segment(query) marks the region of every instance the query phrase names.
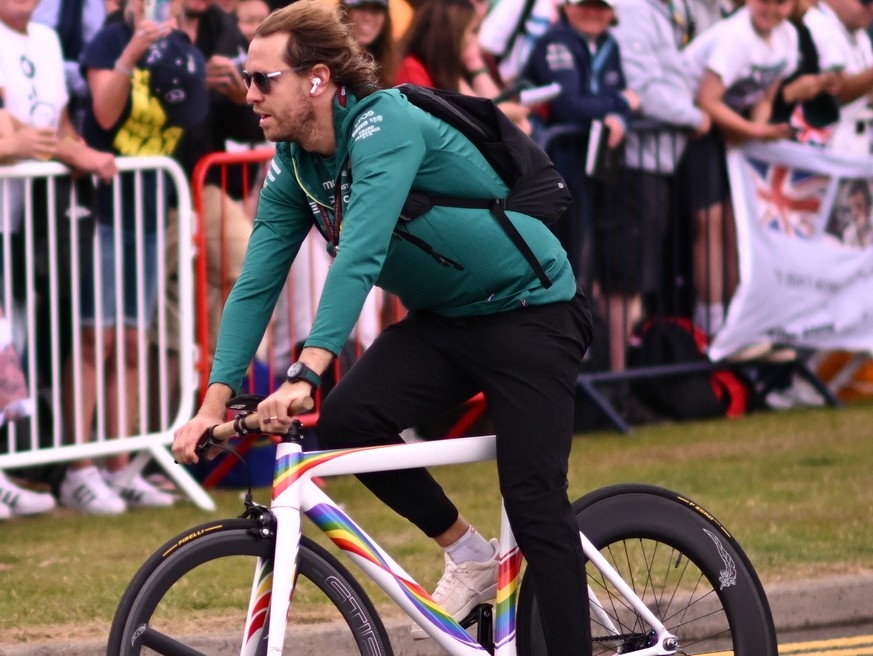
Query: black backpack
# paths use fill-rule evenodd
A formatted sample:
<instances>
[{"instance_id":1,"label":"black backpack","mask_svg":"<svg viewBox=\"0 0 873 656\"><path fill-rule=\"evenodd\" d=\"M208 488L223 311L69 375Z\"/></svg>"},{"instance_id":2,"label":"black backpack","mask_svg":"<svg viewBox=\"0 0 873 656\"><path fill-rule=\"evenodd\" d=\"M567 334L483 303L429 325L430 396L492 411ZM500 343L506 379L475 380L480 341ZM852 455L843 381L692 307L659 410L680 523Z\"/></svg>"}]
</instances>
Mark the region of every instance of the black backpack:
<instances>
[{"instance_id":1,"label":"black backpack","mask_svg":"<svg viewBox=\"0 0 873 656\"><path fill-rule=\"evenodd\" d=\"M488 209L528 262L545 288L550 287L552 283L528 245L506 215L505 210L517 211L539 219L548 224L556 222L573 201L566 184L549 157L534 141L517 127L491 100L438 89L403 84L396 87L411 103L456 128L473 143L510 189L506 198L475 199L449 195L435 194L411 190L400 215L401 223L411 221L435 206ZM444 264L462 268L459 264L449 261L433 251L429 244L405 231L396 229L394 234L424 249Z\"/></svg>"},{"instance_id":2,"label":"black backpack","mask_svg":"<svg viewBox=\"0 0 873 656\"><path fill-rule=\"evenodd\" d=\"M747 397L746 388L731 370L705 371L633 380L631 384L633 391L653 410L665 416L680 420L689 420L723 416L737 416L745 412ZM628 367L668 366L683 363L709 362L705 350L706 337L688 319L677 317L655 317L638 326L632 335L628 351Z\"/></svg>"}]
</instances>

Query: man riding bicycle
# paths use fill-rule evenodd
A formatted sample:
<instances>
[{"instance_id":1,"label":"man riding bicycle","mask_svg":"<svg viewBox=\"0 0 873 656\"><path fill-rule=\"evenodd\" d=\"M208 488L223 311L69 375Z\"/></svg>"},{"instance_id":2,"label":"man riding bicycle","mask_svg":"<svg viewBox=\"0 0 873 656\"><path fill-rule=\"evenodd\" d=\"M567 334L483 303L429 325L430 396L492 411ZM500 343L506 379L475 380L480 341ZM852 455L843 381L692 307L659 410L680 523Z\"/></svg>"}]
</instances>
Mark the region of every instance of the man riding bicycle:
<instances>
[{"instance_id":1,"label":"man riding bicycle","mask_svg":"<svg viewBox=\"0 0 873 656\"><path fill-rule=\"evenodd\" d=\"M173 453L181 463L197 462L196 443L206 430L224 419L225 404L237 389L257 348L299 246L315 221L333 258L311 332L285 383L258 406L264 432L281 433L292 424L290 410L311 395L348 338L370 289L376 285L398 296L410 314L384 331L324 400L319 422L321 441L332 448L400 443L400 430L420 424L482 392L497 435L498 476L507 514L537 591L550 656L590 654L588 603L582 548L567 492L568 453L571 447L576 379L592 333L590 311L559 242L540 220L515 212L506 212L552 282L547 289L489 210L436 206L402 228L440 254L438 258L410 240L394 238L402 207L411 189L474 198L504 198L509 190L475 146L454 128L409 103L398 90L378 90L376 69L332 7L315 0L301 0L271 14L256 31L244 74L251 103L266 137L278 145L263 188L243 270L226 303L208 389L197 415L176 432ZM458 621L476 604L494 597L497 577L496 550L464 518L425 469L363 474L359 478L379 498L434 539L446 551L446 571L433 596Z\"/></svg>"}]
</instances>

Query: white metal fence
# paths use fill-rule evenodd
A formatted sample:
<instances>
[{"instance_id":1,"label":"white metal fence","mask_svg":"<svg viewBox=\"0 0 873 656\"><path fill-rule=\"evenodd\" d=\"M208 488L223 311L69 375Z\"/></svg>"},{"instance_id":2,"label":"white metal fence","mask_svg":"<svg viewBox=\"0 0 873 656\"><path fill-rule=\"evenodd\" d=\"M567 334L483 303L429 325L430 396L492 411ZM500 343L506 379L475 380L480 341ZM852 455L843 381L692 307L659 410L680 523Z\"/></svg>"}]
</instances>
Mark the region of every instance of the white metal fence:
<instances>
[{"instance_id":1,"label":"white metal fence","mask_svg":"<svg viewBox=\"0 0 873 656\"><path fill-rule=\"evenodd\" d=\"M188 496L203 509L213 509L214 503L185 469L174 464L168 449L174 430L192 415L195 393L194 296L192 282L192 206L188 181L176 162L165 157L118 158L119 173L103 198L111 204L108 241L95 229L96 191L90 179L76 181L65 166L54 163L30 162L0 168L0 307L9 333L21 357L32 413L25 421L8 422L0 449L0 468L15 468L123 453L139 453L133 463L140 468L153 458ZM97 300L114 288L115 316L102 316L102 303L85 300L89 293ZM135 285L124 288L122 272L126 264L136 266ZM150 306L146 292L147 273L156 281L156 302ZM135 310L125 324L125 303L133 293ZM80 319L86 305L96 306L91 323ZM111 254L111 267L101 272L101 253ZM121 239L123 223L133 238L127 244Z\"/></svg>"}]
</instances>

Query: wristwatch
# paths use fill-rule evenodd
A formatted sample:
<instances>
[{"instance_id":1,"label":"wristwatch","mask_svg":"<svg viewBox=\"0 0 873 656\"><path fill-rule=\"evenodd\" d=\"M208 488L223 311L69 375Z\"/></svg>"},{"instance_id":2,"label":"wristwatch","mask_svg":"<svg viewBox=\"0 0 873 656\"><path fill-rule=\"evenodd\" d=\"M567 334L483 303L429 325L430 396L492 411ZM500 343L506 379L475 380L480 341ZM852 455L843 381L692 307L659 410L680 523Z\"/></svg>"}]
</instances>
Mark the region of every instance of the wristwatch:
<instances>
[{"instance_id":1,"label":"wristwatch","mask_svg":"<svg viewBox=\"0 0 873 656\"><path fill-rule=\"evenodd\" d=\"M288 368L286 375L286 382L292 383L301 380L309 383L312 387L313 392L319 387L321 380L319 376L311 368L300 362L295 362Z\"/></svg>"}]
</instances>

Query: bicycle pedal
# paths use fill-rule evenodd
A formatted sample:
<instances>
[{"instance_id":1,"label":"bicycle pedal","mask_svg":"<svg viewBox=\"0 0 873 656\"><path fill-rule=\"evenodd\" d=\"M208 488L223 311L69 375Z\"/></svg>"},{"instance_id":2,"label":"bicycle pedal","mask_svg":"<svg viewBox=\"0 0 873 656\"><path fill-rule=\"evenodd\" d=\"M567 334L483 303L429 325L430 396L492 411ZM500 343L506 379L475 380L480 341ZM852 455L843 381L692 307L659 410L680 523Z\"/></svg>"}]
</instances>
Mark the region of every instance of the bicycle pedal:
<instances>
[{"instance_id":1,"label":"bicycle pedal","mask_svg":"<svg viewBox=\"0 0 873 656\"><path fill-rule=\"evenodd\" d=\"M491 604L483 603L474 607L467 616L458 623L466 630L475 623L477 626L477 640L489 653L493 654L494 650L493 635L493 608Z\"/></svg>"},{"instance_id":2,"label":"bicycle pedal","mask_svg":"<svg viewBox=\"0 0 873 656\"><path fill-rule=\"evenodd\" d=\"M478 624L484 618L491 618L493 615L493 608L491 604L487 603L481 603L474 607L459 623L461 627L466 629L474 624Z\"/></svg>"}]
</instances>

